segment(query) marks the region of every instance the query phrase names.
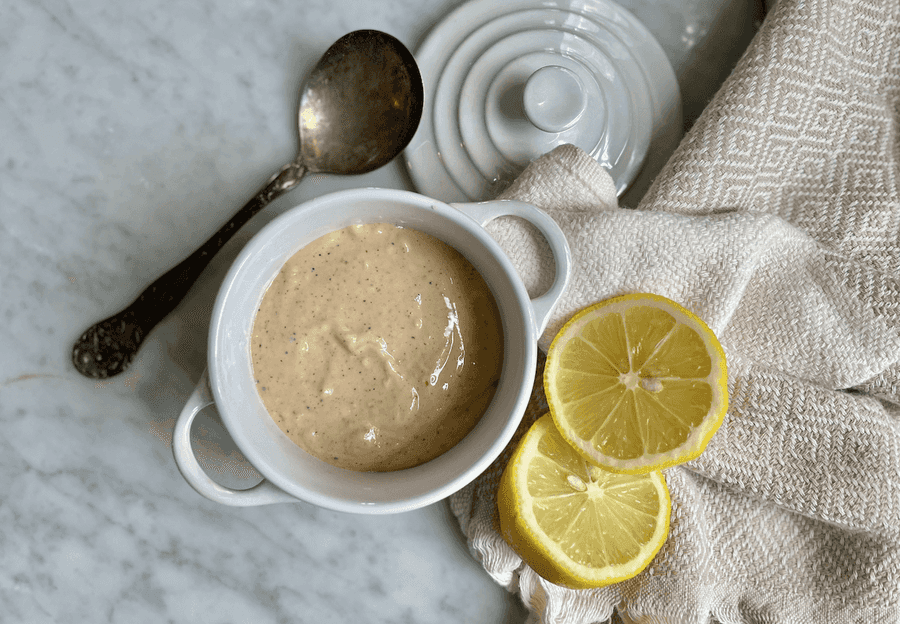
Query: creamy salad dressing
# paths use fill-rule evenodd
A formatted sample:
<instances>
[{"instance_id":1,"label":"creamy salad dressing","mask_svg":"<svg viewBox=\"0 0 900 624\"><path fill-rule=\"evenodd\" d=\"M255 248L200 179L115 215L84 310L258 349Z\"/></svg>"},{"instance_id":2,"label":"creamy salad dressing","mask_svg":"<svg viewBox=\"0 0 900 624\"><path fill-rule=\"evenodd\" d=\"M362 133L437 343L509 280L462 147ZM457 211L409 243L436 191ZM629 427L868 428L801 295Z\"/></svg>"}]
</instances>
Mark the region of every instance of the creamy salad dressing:
<instances>
[{"instance_id":1,"label":"creamy salad dressing","mask_svg":"<svg viewBox=\"0 0 900 624\"><path fill-rule=\"evenodd\" d=\"M499 311L486 283L471 264L453 248L424 233L387 224L349 226L313 241L288 260L265 294L254 321L251 352L257 388L269 414L290 439L311 454L333 465L360 471L388 471L411 467L429 461L455 445L474 427L489 404L499 379L503 356L503 340Z\"/></svg>"}]
</instances>

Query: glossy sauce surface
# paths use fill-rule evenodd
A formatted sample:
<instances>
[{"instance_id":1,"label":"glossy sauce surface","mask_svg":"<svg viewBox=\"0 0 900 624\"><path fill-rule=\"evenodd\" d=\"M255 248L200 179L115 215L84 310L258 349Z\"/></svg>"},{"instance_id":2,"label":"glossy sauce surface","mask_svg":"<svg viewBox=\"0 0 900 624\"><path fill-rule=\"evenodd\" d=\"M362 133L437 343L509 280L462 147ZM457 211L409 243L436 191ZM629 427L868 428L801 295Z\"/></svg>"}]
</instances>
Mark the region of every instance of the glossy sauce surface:
<instances>
[{"instance_id":1,"label":"glossy sauce surface","mask_svg":"<svg viewBox=\"0 0 900 624\"><path fill-rule=\"evenodd\" d=\"M270 415L291 440L314 456L339 467L363 471L387 471L412 467L434 458L458 443L477 423L494 394L503 362L503 339L499 311L487 285L472 265L452 247L424 233L384 223L349 226L313 241L287 261L266 292L254 321L251 350L257 389Z\"/></svg>"}]
</instances>

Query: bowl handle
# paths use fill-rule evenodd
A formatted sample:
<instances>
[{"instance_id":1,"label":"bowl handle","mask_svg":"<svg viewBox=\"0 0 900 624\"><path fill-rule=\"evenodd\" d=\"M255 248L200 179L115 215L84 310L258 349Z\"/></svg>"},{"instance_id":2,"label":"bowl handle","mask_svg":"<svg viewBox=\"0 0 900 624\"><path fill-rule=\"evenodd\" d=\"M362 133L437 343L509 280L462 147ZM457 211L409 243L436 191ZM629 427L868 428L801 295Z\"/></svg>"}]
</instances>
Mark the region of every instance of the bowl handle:
<instances>
[{"instance_id":1,"label":"bowl handle","mask_svg":"<svg viewBox=\"0 0 900 624\"><path fill-rule=\"evenodd\" d=\"M501 216L514 216L522 218L533 224L543 234L549 245L555 261L555 273L554 280L547 292L540 296L531 300L534 313L534 322L537 336L543 334L553 310L564 292L570 278L571 266L571 253L565 235L557 223L546 213L531 204L514 200L493 200L485 202L463 203L451 203L450 205L472 218L483 227L489 222Z\"/></svg>"},{"instance_id":2,"label":"bowl handle","mask_svg":"<svg viewBox=\"0 0 900 624\"><path fill-rule=\"evenodd\" d=\"M173 432L172 447L177 466L185 479L198 493L215 502L231 506L247 507L286 502L299 502L296 498L286 493L265 479L255 486L246 490L236 490L225 487L212 480L201 467L193 451L190 439L191 424L202 409L214 403L209 383L207 370L204 371L198 383L181 412Z\"/></svg>"}]
</instances>

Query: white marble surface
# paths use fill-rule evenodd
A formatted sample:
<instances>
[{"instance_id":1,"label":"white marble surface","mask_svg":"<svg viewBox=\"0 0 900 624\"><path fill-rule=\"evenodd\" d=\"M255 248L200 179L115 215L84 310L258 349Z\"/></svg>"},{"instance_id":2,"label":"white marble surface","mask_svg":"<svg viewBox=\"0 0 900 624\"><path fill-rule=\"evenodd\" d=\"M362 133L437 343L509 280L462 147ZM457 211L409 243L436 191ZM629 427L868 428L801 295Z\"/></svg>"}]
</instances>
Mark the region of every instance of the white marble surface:
<instances>
[{"instance_id":1,"label":"white marble surface","mask_svg":"<svg viewBox=\"0 0 900 624\"><path fill-rule=\"evenodd\" d=\"M445 502L395 517L346 516L299 503L238 510L201 499L180 477L169 446L174 420L205 366L205 347L211 304L229 263L252 234L288 207L328 191L355 186L410 187L400 160L361 178L311 177L259 214L217 257L182 305L152 333L131 370L102 384L80 377L70 365L70 346L85 327L119 309L226 220L275 171L295 155L294 109L303 77L333 40L357 28L377 28L395 35L411 48L459 0L336 0L207 2L66 0L25 0L0 3L0 462L0 622L418 622L523 622L527 613L504 589L495 585L472 558ZM681 81L687 123L697 116L746 45L760 17L754 0L634 0L625 3L661 40ZM198 442L220 466L242 466L213 412L197 428ZM247 467L217 475L228 486L252 485L254 471Z\"/></svg>"}]
</instances>

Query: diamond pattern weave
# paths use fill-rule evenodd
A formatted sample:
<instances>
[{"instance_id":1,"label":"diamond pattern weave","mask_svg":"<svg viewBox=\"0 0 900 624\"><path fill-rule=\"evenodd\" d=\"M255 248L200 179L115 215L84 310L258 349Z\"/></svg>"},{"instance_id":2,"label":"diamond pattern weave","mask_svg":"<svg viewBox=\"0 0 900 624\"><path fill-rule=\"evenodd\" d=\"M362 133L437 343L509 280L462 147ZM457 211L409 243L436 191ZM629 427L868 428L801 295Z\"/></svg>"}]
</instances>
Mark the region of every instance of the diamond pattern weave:
<instances>
[{"instance_id":1,"label":"diamond pattern weave","mask_svg":"<svg viewBox=\"0 0 900 624\"><path fill-rule=\"evenodd\" d=\"M495 580L521 596L536 622L601 623L617 613L623 622L748 623L895 623L900 621L900 4L895 0L781 0L770 12L744 57L679 147L635 211L618 208L611 180L593 160L576 148L564 145L534 162L502 196L531 202L547 210L568 234L575 266L571 284L540 341L543 349L571 314L592 302L628 292L655 292L676 300L703 318L720 338L729 361L730 408L723 425L701 458L666 471L674 503L670 536L650 567L633 579L597 590L569 590L544 582L517 557L497 533L496 483L520 434L546 409L538 372L529 409L516 438L489 470L449 501L474 554ZM552 261L535 230L514 220L498 220L488 228L508 252L534 295L552 279Z\"/></svg>"}]
</instances>

